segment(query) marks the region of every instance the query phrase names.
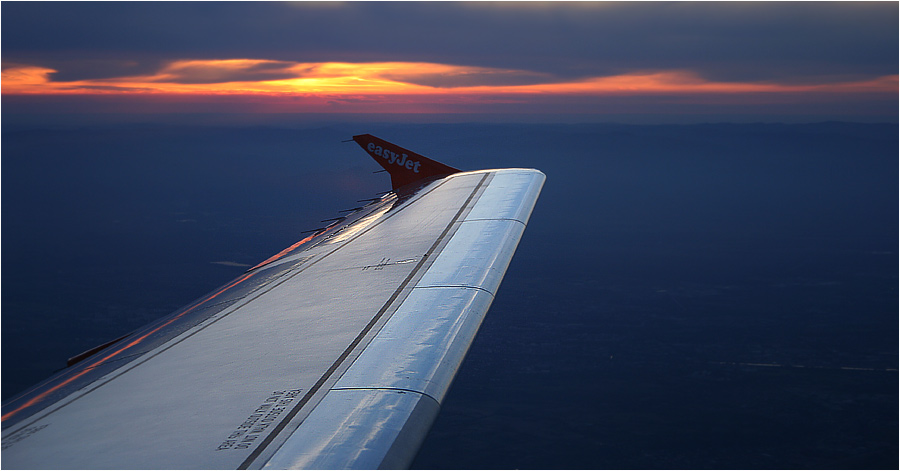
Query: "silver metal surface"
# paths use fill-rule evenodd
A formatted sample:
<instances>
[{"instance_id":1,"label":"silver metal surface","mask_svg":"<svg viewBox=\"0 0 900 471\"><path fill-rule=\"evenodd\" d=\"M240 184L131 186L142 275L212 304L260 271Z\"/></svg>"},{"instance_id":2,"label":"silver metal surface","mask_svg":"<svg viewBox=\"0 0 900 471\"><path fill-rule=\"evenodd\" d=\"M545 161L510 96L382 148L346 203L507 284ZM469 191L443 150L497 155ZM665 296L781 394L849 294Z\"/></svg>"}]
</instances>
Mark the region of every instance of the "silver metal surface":
<instances>
[{"instance_id":1,"label":"silver metal surface","mask_svg":"<svg viewBox=\"0 0 900 471\"><path fill-rule=\"evenodd\" d=\"M90 358L4 405L2 460L6 468L248 468L309 466L336 468L407 462L412 458L488 308L543 182L543 175L533 169L461 173L429 184L410 197L387 196L359 213L267 261L231 283Z\"/></svg>"},{"instance_id":2,"label":"silver metal surface","mask_svg":"<svg viewBox=\"0 0 900 471\"><path fill-rule=\"evenodd\" d=\"M545 178L543 174L531 169L504 169L492 171L493 179L465 220L492 219L514 219L526 225L536 202Z\"/></svg>"},{"instance_id":3,"label":"silver metal surface","mask_svg":"<svg viewBox=\"0 0 900 471\"><path fill-rule=\"evenodd\" d=\"M438 259L419 282L419 286L428 287L459 286L481 288L494 295L525 227L522 223L514 220L476 220L463 222Z\"/></svg>"},{"instance_id":4,"label":"silver metal surface","mask_svg":"<svg viewBox=\"0 0 900 471\"><path fill-rule=\"evenodd\" d=\"M335 385L334 389L375 388L417 391L441 402L493 298L489 293L478 289L454 288L417 288L385 325L363 353Z\"/></svg>"},{"instance_id":5,"label":"silver metal surface","mask_svg":"<svg viewBox=\"0 0 900 471\"><path fill-rule=\"evenodd\" d=\"M274 457L265 465L265 469L376 469L380 467L403 432L417 408L421 411L416 416L417 421L411 427L420 429L420 442L438 411L438 404L431 398L417 393L400 390L349 389L330 392L304 423L288 440ZM397 464L408 464L408 460L400 460ZM416 449L420 443L413 443Z\"/></svg>"}]
</instances>

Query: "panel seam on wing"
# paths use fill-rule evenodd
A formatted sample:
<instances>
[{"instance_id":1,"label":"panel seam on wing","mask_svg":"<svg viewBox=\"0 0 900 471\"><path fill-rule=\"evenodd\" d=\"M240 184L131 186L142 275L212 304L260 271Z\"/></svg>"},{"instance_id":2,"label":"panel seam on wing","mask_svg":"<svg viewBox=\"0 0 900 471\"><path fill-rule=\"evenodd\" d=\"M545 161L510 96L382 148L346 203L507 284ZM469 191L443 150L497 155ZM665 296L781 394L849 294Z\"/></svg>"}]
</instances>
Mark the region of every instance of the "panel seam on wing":
<instances>
[{"instance_id":1,"label":"panel seam on wing","mask_svg":"<svg viewBox=\"0 0 900 471\"><path fill-rule=\"evenodd\" d=\"M305 394L301 400L295 405L239 466L238 469L246 469L261 456L263 452L301 411L306 407L328 382L333 381L318 400L307 409L306 415L312 412L328 391L352 365L358 357L352 354L361 346L363 351L404 301L415 286L410 283L417 283L420 278L416 278L420 271L423 275L430 267L432 262L445 246L442 242L452 238L467 213L477 200L476 196L490 179L491 174L484 174L459 210L412 271L371 320L337 359ZM305 422L305 416L287 436L288 437ZM444 178L438 186L428 191L428 193L447 182ZM335 372L344 369L334 378ZM408 293L402 292L409 286ZM423 271L422 269L426 264L430 264Z\"/></svg>"},{"instance_id":2,"label":"panel seam on wing","mask_svg":"<svg viewBox=\"0 0 900 471\"><path fill-rule=\"evenodd\" d=\"M514 218L475 218L473 219L467 219L461 222L466 222L489 221L509 221L518 222L524 226L528 225L524 221Z\"/></svg>"},{"instance_id":3,"label":"panel seam on wing","mask_svg":"<svg viewBox=\"0 0 900 471\"><path fill-rule=\"evenodd\" d=\"M416 286L412 289L444 289L448 288L459 289L472 289L482 291L488 294L493 297L496 295L488 289L481 287L461 284L457 285L451 285L441 284L443 285L438 285Z\"/></svg>"},{"instance_id":4,"label":"panel seam on wing","mask_svg":"<svg viewBox=\"0 0 900 471\"><path fill-rule=\"evenodd\" d=\"M379 391L393 391L405 393L411 393L430 398L440 406L440 402L435 397L425 392L413 389L392 387L338 387L332 388L329 391Z\"/></svg>"}]
</instances>

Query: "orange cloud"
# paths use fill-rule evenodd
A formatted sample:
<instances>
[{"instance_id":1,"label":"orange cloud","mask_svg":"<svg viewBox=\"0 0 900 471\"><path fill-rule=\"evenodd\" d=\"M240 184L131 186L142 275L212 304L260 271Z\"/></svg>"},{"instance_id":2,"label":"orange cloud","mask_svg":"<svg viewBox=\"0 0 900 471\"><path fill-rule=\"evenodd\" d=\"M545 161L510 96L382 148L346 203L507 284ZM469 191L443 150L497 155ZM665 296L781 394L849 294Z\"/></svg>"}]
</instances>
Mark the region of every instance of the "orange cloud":
<instances>
[{"instance_id":1,"label":"orange cloud","mask_svg":"<svg viewBox=\"0 0 900 471\"><path fill-rule=\"evenodd\" d=\"M687 71L651 71L567 81L547 74L518 70L416 62L343 63L339 62L305 63L248 59L227 60L182 60L169 63L153 75L62 82L52 80L53 69L28 65L8 65L2 73L2 93L9 95L62 95L71 94L106 95L129 94L202 95L264 95L368 100L393 96L431 97L435 101L465 97L502 101L525 95L591 95L596 96L677 94L704 95L771 93L835 93L898 92L898 75L886 76L871 80L804 85L771 83L712 82Z\"/></svg>"},{"instance_id":2,"label":"orange cloud","mask_svg":"<svg viewBox=\"0 0 900 471\"><path fill-rule=\"evenodd\" d=\"M41 93L45 93L50 90L47 86L50 82L49 75L57 71L47 68L27 65L6 66L0 75L0 89L4 94Z\"/></svg>"}]
</instances>

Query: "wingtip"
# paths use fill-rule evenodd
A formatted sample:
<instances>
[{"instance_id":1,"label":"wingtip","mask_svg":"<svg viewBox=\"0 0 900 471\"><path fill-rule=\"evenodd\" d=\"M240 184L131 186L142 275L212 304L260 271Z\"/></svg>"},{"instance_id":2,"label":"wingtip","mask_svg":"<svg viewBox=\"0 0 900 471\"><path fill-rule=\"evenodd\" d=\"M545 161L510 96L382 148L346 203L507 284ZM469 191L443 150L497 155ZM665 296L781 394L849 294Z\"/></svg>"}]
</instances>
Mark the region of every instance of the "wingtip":
<instances>
[{"instance_id":1,"label":"wingtip","mask_svg":"<svg viewBox=\"0 0 900 471\"><path fill-rule=\"evenodd\" d=\"M358 144L390 174L393 190L427 179L460 172L460 170L428 158L419 154L369 134L353 135L352 140Z\"/></svg>"}]
</instances>

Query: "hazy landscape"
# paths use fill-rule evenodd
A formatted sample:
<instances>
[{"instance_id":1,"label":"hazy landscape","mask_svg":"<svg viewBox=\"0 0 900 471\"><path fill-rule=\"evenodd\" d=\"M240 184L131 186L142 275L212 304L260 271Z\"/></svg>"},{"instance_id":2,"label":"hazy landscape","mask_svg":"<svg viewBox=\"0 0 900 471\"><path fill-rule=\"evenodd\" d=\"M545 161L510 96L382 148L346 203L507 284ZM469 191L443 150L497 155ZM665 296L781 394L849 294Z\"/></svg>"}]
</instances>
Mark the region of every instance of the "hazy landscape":
<instances>
[{"instance_id":1,"label":"hazy landscape","mask_svg":"<svg viewBox=\"0 0 900 471\"><path fill-rule=\"evenodd\" d=\"M898 458L898 210L897 125L852 123L640 125L606 124L407 124L400 122L311 122L223 123L206 120L150 123L31 120L3 116L2 394L5 400L62 367L68 357L124 334L195 299L303 237L301 231L322 227L320 222L389 187L387 176L354 144L340 141L368 132L458 168L535 167L547 174L547 183L497 297L414 467L430 468L897 468Z\"/></svg>"}]
</instances>

